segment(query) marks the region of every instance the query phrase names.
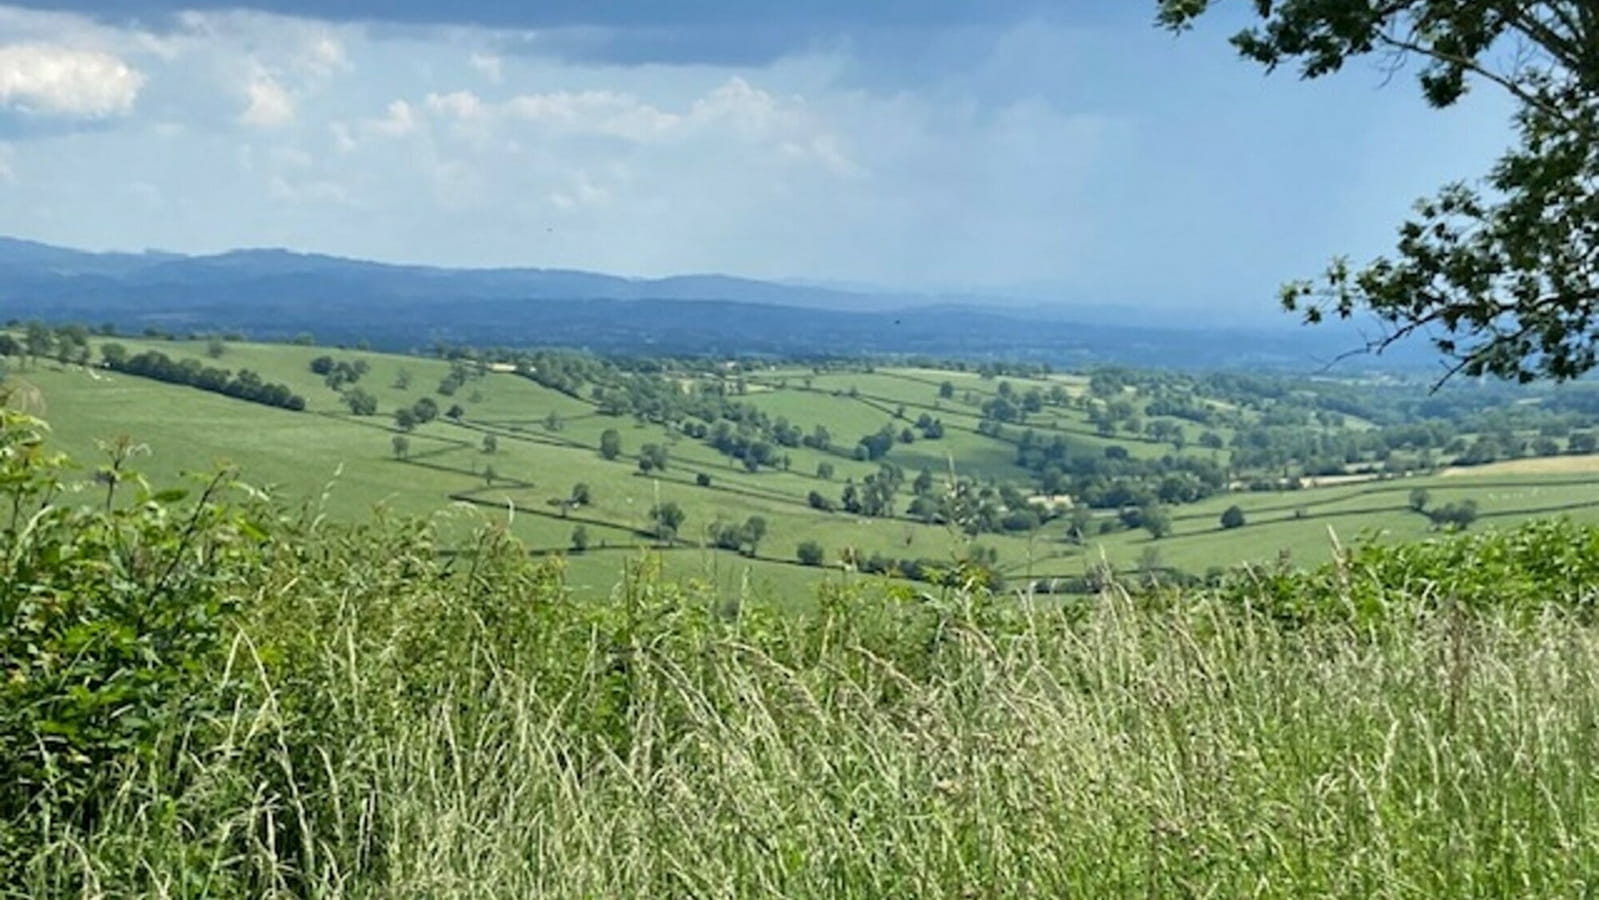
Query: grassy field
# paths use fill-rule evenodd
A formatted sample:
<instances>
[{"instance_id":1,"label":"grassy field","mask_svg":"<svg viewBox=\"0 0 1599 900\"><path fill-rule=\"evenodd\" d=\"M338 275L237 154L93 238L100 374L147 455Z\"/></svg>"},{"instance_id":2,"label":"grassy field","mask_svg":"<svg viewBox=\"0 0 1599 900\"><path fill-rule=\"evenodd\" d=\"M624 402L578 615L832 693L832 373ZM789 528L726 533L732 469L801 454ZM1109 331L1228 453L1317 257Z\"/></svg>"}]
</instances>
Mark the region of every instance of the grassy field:
<instances>
[{"instance_id":1,"label":"grassy field","mask_svg":"<svg viewBox=\"0 0 1599 900\"><path fill-rule=\"evenodd\" d=\"M380 506L405 515L440 515L448 534L467 507L501 518L537 553L566 552L579 525L586 530L590 549L567 560L572 583L587 594L607 591L628 562L651 550L662 553L673 576L788 600L812 597L818 583L845 577L833 564L843 547L900 558L952 559L965 543L946 529L902 519L872 519L811 509L805 498L813 490L836 499L845 479L861 480L878 468L841 452L789 447L790 467L750 473L735 461L672 430L599 414L594 405L505 372L474 379L448 398L434 393L450 366L442 360L300 346L230 343L216 365L254 370L306 396L308 412L292 413L132 376L46 363L18 375L39 389L57 444L81 460L93 461L100 442L125 434L148 452L133 463L159 481L232 463L250 480L297 498L321 498L330 514L350 521ZM1430 522L1407 508L1409 491L1425 486L1438 504L1468 498L1478 502L1485 525L1559 513L1589 522L1599 517L1599 476L1592 457L1564 457L1447 471L1442 477L1346 483L1296 491L1233 494L1174 509L1173 533L1156 541L1140 530L1093 535L1082 547L1067 541L1060 521L1032 535L983 535L977 543L993 548L1007 577L1078 577L1104 560L1123 572L1153 565L1197 573L1242 562L1324 561L1334 545L1367 535L1406 540L1430 535ZM924 412L944 420L946 438L896 446L889 458L913 477L920 468L1025 484L1028 474L1015 464L1014 434L1000 440L976 432L977 414L962 395L992 396L997 382L968 373L913 369L815 374L793 368L760 373L742 400L809 430L823 424L841 449L888 424L899 430ZM1081 408L1050 407L1027 425L1046 439L1059 434L1083 453L1117 442L1136 455L1172 454L1171 445L1094 434ZM378 399L380 415L354 418L308 365L322 353L371 365L360 386ZM466 407L459 421L435 420L411 433L408 458L396 459L390 410L425 396ZM752 556L705 548L707 532L718 523L736 525L752 515L765 519L768 532ZM651 534L650 508L661 502L676 502L687 515L676 542L663 547ZM204 357L204 343L119 339L133 352L154 348L178 359ZM645 477L636 470L637 454L646 442L667 445L672 460L667 470ZM828 550L829 569L801 567L794 550L803 541L818 541ZM623 455L609 462L596 453L602 432L614 428L621 434ZM1079 394L1086 385L1076 375L1014 381L1016 390L1056 382ZM1223 531L1218 518L1233 503L1246 513L1245 527ZM560 505L579 482L590 487L592 503L571 509ZM937 386L948 379L957 396L940 400ZM836 470L831 481L816 476L824 462ZM482 450L487 434L499 442L493 455ZM1216 458L1217 452L1190 446L1186 452Z\"/></svg>"},{"instance_id":2,"label":"grassy field","mask_svg":"<svg viewBox=\"0 0 1599 900\"><path fill-rule=\"evenodd\" d=\"M1473 477L1487 477L1511 475L1559 475L1599 473L1599 455L1583 454L1568 456L1524 459L1498 462L1480 466L1451 468L1442 473L1448 476Z\"/></svg>"},{"instance_id":3,"label":"grassy field","mask_svg":"<svg viewBox=\"0 0 1599 900\"><path fill-rule=\"evenodd\" d=\"M1577 475L1499 475L1471 470L1472 475L1450 474L1292 491L1230 494L1177 509L1172 533L1158 542L1142 531L1123 532L1091 542L1091 555L1102 553L1122 568L1132 566L1145 551L1155 551L1163 563L1191 572L1239 561L1267 562L1285 553L1292 560L1313 564L1329 560L1335 546L1368 537L1402 541L1426 538L1434 533L1430 521L1407 506L1411 490L1427 489L1435 505L1471 499L1478 502L1483 525L1509 525L1532 517L1561 515L1582 522L1599 522L1599 479ZM1246 511L1246 525L1235 530L1221 529L1220 514L1233 504ZM1050 574L1075 574L1070 566Z\"/></svg>"},{"instance_id":4,"label":"grassy field","mask_svg":"<svg viewBox=\"0 0 1599 900\"><path fill-rule=\"evenodd\" d=\"M1361 552L1316 572L1189 593L1004 602L977 589L926 596L869 585L823 591L812 616L774 615L752 592L668 579L646 562L614 581L610 603L573 603L570 580L487 531L464 563L401 523L323 523L242 506L192 518L160 505L66 514L47 487L56 474L17 455L0 456L0 490L22 492L26 531L10 533L3 562L30 587L1 597L50 597L0 621L0 897L862 897L1583 897L1599 867L1599 637L1591 622L1599 533L1568 527ZM234 515L274 524L243 542ZM92 634L95 652L71 652Z\"/></svg>"}]
</instances>

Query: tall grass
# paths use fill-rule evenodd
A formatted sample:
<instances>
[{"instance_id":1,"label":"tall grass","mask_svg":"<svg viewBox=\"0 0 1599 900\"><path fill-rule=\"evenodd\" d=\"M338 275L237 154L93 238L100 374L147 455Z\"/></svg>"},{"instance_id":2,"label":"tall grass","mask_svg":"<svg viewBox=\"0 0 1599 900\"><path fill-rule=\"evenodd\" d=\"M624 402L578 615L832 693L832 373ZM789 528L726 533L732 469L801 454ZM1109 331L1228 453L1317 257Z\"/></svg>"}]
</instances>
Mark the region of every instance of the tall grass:
<instances>
[{"instance_id":1,"label":"tall grass","mask_svg":"<svg viewBox=\"0 0 1599 900\"><path fill-rule=\"evenodd\" d=\"M580 604L564 593L559 564L536 564L492 527L465 554L441 558L425 525L381 521L348 528L286 515L255 556L219 557L199 542L152 569L171 584L223 585L238 610L218 651L196 658L206 677L143 749L104 762L92 800L55 794L47 778L0 832L20 836L0 897L433 897L1572 896L1591 894L1599 864L1599 636L1575 602L1508 611L1432 598L1426 587L1386 597L1381 616L1309 615L1318 602L1335 611L1371 572L1337 571L1305 579L1291 619L1255 604L1281 604L1282 580L1221 593L1131 597L1114 589L1088 605L1035 602L954 587L933 595L862 588L830 591L808 617L774 616L662 578L646 564L627 573L609 604ZM39 538L11 531L4 551L16 560ZM106 591L151 589L110 580ZM13 577L5 597L28 590Z\"/></svg>"},{"instance_id":2,"label":"tall grass","mask_svg":"<svg viewBox=\"0 0 1599 900\"><path fill-rule=\"evenodd\" d=\"M1036 608L1020 626L997 634L951 619L920 673L841 628L742 635L737 622L665 625L627 649L625 673L600 632L568 659L566 683L461 643L457 665L421 687L399 677L391 662L407 653L404 635L380 622L381 641L356 597L317 642L323 722L312 742L280 705L266 666L242 639L231 664L256 671L262 700L226 717L222 744L201 755L179 749L171 766L132 771L92 830L60 834L17 886L26 895L535 896L1099 896L1138 895L1552 896L1585 894L1598 867L1596 709L1599 639L1587 628L1553 616L1530 625L1432 616L1379 641L1337 625L1295 633L1213 606L1150 611L1114 594L1083 620ZM462 634L491 647L497 636Z\"/></svg>"}]
</instances>

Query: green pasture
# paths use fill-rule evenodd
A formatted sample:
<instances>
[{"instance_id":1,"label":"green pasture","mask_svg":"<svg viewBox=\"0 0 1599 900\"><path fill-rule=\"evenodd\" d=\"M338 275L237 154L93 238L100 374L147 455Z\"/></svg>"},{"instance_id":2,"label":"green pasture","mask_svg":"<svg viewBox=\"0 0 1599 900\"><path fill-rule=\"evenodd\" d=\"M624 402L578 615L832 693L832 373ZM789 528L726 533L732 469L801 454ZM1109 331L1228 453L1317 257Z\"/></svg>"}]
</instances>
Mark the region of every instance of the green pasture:
<instances>
[{"instance_id":1,"label":"green pasture","mask_svg":"<svg viewBox=\"0 0 1599 900\"><path fill-rule=\"evenodd\" d=\"M503 522L537 554L565 553L573 585L582 592L608 590L631 560L656 552L670 576L775 597L809 596L820 579L846 576L836 565L842 548L897 558L952 559L966 541L941 526L816 511L806 501L813 490L836 502L847 478L861 480L879 466L849 458L856 440L890 423L897 432L926 410L944 420L945 438L896 445L888 458L911 477L925 466L941 481L950 473L1025 485L1029 474L1015 465L1015 444L975 433L976 414L959 402L937 398L938 373L920 369L813 375L796 370L765 373L744 400L809 431L820 424L831 432L834 449L784 448L791 467L748 472L739 462L664 426L600 415L593 406L508 372L474 377L448 398L435 393L450 365L435 359L304 346L228 343L221 359L209 360L204 342L118 339L134 352L151 349L232 369L250 368L305 395L309 410L295 413L118 373L43 362L17 375L37 388L57 445L88 466L102 456L100 445L124 435L140 449L132 465L160 484L234 464L248 483L271 487L287 498L316 502L329 516L358 517L380 507L401 515L436 516L446 535L463 535L485 518ZM1093 534L1082 546L1066 540L1066 522L1056 519L1030 535L984 535L975 542L997 550L1003 572L1015 578L1079 575L1103 558L1124 572L1152 564L1197 573L1242 562L1323 561L1336 540L1420 538L1432 533L1430 521L1408 508L1409 491L1425 486L1435 505L1471 498L1479 504L1482 528L1550 514L1599 521L1599 476L1575 472L1545 475L1488 474L1361 482L1294 491L1236 493L1173 509L1173 532L1157 541L1141 530ZM308 365L313 358L364 359L371 369L358 385L378 398L379 415L354 418ZM1047 440L1057 419L1077 452L1096 452L1114 442L1146 455L1173 452L1170 446L1087 434L1081 410L1049 407L1028 425ZM461 421L436 420L407 435L409 453L398 458L391 410L425 396L465 408ZM768 526L754 557L706 548L714 525L737 526L756 515ZM652 532L651 507L676 502L687 515L673 542L664 546ZM669 448L669 467L646 477L637 470L638 452L649 442ZM827 569L795 565L795 548L812 540L827 549ZM599 436L609 428L621 434L622 454L609 462L598 455ZM1222 511L1235 503L1246 513L1245 527L1226 531L1218 525ZM959 391L994 384L971 373L949 372ZM593 502L577 508L563 504L578 483L588 485ZM587 552L567 553L579 526L588 534ZM822 462L836 469L831 480L816 476ZM485 435L495 436L496 453L484 452ZM850 385L877 397L848 397ZM905 405L905 420L892 416L897 404ZM1214 454L1192 445L1186 453Z\"/></svg>"}]
</instances>

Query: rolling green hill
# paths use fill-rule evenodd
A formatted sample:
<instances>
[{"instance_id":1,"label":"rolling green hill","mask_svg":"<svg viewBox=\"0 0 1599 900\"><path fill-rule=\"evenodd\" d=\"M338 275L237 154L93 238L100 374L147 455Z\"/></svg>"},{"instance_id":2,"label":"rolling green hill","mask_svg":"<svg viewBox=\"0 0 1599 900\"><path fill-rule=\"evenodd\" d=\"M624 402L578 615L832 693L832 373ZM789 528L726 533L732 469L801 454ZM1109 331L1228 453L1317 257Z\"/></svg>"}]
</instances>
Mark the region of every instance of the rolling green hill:
<instances>
[{"instance_id":1,"label":"rolling green hill","mask_svg":"<svg viewBox=\"0 0 1599 900\"><path fill-rule=\"evenodd\" d=\"M403 515L436 516L447 535L473 511L502 519L537 554L566 554L572 584L580 591L609 591L629 559L659 551L669 573L781 599L809 597L820 580L858 577L839 565L844 556L951 561L973 542L993 553L994 567L1015 586L1044 578L1077 579L1106 563L1119 570L1177 570L1193 574L1244 562L1321 561L1336 539L1347 542L1365 534L1407 539L1426 536L1433 525L1407 505L1410 491L1426 487L1437 504L1473 499L1483 520L1500 524L1554 513L1599 520L1599 475L1574 457L1556 473L1438 474L1283 490L1228 492L1171 507L1171 532L1160 538L1118 524L1114 510L1097 510L1082 541L1068 540L1066 519L1048 517L1036 527L967 537L949 524L907 514L908 489L901 488L891 517L815 509L813 492L833 504L848 485L863 485L887 461L902 470L907 484L924 468L943 486L953 476L1035 493L1036 473L1019 464L1019 446L1057 440L1079 456L1123 452L1131 459L1195 459L1226 466L1234 450L1152 438L1156 421L1197 434L1199 425L1168 416L1145 416L1141 429L1100 423L1109 404L1144 405L1165 388L1131 384L1092 392L1086 376L1041 374L1000 379L971 372L909 367L830 371L771 366L736 371L708 364L671 375L683 393L714 390L809 435L820 426L832 435L829 446L781 446L773 464L753 468L678 427L636 415L608 415L589 389L557 391L524 373L479 366L466 377L446 359L292 345L115 338L131 354L153 351L234 371L247 369L304 397L305 411L294 412L99 367L40 360L13 373L37 390L57 444L82 462L97 459L102 444L125 435L142 451L132 465L159 481L228 464L240 467L246 480L296 498L317 499L330 515L353 519L381 506ZM356 417L311 364L319 357L366 363L356 386L376 399L377 414ZM1212 398L1205 401L1220 416L1206 428L1224 446L1271 411ZM992 427L990 401L1033 392L1055 397L1019 424ZM402 453L392 412L425 397L455 416L442 415L405 433ZM764 520L765 533L743 553L713 549L718 528L740 526L754 516ZM674 537L660 540L650 510L671 502L685 514ZM883 430L896 435L883 460L862 460L856 440ZM668 467L641 473L639 455L651 443L666 449ZM806 541L825 548L824 567L800 566L795 549ZM1246 516L1243 528L1221 529L1220 513L1235 503ZM914 422L936 417L943 436L920 440ZM614 429L621 452L609 461L599 453L602 436ZM589 503L567 504L578 484L587 487ZM1321 431L1373 427L1359 418ZM582 527L587 547L573 553L574 531Z\"/></svg>"}]
</instances>

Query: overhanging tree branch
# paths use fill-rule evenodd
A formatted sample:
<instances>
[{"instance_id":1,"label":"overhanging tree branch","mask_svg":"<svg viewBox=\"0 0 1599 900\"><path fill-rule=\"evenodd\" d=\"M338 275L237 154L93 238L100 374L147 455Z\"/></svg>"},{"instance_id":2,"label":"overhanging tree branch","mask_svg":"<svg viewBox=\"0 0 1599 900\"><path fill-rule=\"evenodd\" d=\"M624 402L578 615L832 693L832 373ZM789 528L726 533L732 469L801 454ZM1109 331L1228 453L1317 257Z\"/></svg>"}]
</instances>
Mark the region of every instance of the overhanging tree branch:
<instances>
[{"instance_id":1,"label":"overhanging tree branch","mask_svg":"<svg viewBox=\"0 0 1599 900\"><path fill-rule=\"evenodd\" d=\"M1394 253L1357 270L1336 259L1317 288L1302 282L1284 287L1283 305L1317 324L1331 311L1346 319L1356 310L1367 309L1392 330L1367 344L1364 352L1379 352L1423 330L1453 363L1444 379L1463 372L1524 380L1536 377L1570 380L1594 368L1599 356L1599 283L1595 270L1599 249L1599 3L1594 0L1275 0L1253 4L1258 23L1233 37L1238 52L1271 70L1292 60L1306 79L1331 75L1353 57L1386 53L1389 77L1409 57L1426 61L1418 77L1427 101L1441 108L1455 103L1478 81L1499 87L1519 105L1513 119L1517 143L1487 172L1480 190L1454 183L1417 206L1417 218L1402 225ZM1161 0L1159 21L1167 27L1182 30L1211 8L1209 0ZM1504 50L1514 51L1511 59L1495 59Z\"/></svg>"}]
</instances>

